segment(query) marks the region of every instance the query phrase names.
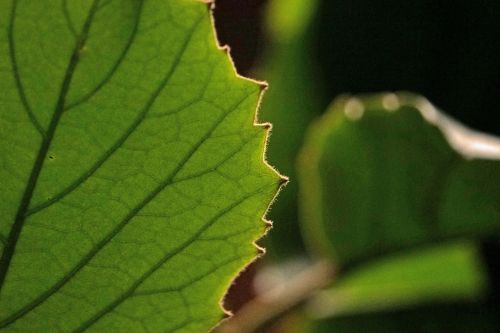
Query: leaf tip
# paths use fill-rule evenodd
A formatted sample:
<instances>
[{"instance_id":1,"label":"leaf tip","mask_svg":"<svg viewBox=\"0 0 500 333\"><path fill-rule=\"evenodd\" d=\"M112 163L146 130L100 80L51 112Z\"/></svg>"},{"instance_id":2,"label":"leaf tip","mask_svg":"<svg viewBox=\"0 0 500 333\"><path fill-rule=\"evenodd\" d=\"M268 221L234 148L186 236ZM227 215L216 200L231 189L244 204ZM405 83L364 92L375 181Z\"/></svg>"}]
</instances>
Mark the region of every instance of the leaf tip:
<instances>
[{"instance_id":1,"label":"leaf tip","mask_svg":"<svg viewBox=\"0 0 500 333\"><path fill-rule=\"evenodd\" d=\"M280 175L279 183L280 187L285 186L289 183L290 180L289 177L282 175Z\"/></svg>"}]
</instances>

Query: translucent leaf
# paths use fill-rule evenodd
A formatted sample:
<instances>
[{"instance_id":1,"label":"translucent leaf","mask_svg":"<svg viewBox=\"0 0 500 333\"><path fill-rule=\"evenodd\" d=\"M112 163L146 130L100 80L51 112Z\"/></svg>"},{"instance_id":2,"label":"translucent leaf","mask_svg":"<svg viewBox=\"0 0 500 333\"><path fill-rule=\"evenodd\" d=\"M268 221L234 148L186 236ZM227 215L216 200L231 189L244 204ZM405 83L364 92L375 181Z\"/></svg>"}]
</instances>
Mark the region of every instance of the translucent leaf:
<instances>
[{"instance_id":1,"label":"translucent leaf","mask_svg":"<svg viewBox=\"0 0 500 333\"><path fill-rule=\"evenodd\" d=\"M218 303L235 274L257 254L252 242L262 235L265 225L261 220L281 181L280 177L262 161L267 131L252 124L263 86L236 76L227 55L217 48L207 6L198 1L182 0L99 0L57 1L1 0L0 5L0 176L2 187L0 202L0 235L2 242L0 265L0 327L11 331L56 332L102 331L107 332L203 332L213 326L223 314Z\"/></svg>"}]
</instances>

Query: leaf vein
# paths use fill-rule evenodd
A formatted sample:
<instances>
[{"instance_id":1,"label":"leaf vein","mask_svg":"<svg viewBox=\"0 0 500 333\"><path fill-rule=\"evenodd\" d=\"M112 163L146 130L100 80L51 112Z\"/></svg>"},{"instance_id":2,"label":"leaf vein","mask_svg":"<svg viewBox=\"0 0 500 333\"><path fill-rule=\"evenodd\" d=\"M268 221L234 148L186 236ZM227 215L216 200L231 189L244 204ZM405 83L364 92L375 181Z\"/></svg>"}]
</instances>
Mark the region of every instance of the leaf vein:
<instances>
[{"instance_id":1,"label":"leaf vein","mask_svg":"<svg viewBox=\"0 0 500 333\"><path fill-rule=\"evenodd\" d=\"M88 179L115 153L143 122L155 101L160 94L167 85L174 73L197 27L201 21L202 16L193 26L187 35L185 40L168 71L157 88L151 96L145 106L119 139L98 159L96 163L73 182L64 189L55 195L50 199L41 204L30 209L27 213L28 216L32 215L46 208L59 201L79 187L84 182Z\"/></svg>"},{"instance_id":2,"label":"leaf vein","mask_svg":"<svg viewBox=\"0 0 500 333\"><path fill-rule=\"evenodd\" d=\"M35 160L25 189L22 197L13 223L4 250L0 259L0 290L3 288L6 276L20 235L26 219L26 214L45 159L64 108L65 98L69 88L74 71L78 63L78 54L79 50L85 42L87 37L98 0L94 0L88 14L79 39L75 46L69 62L61 85L61 89L47 133L40 145L38 153Z\"/></svg>"},{"instance_id":3,"label":"leaf vein","mask_svg":"<svg viewBox=\"0 0 500 333\"><path fill-rule=\"evenodd\" d=\"M191 149L179 163L178 165L165 180L161 183L127 214L124 219L93 248L63 277L34 300L16 312L0 322L0 328L8 326L40 305L57 292L67 283L84 267L96 256L98 252L108 244L140 211L160 193L166 188L173 183L175 177L183 168L191 158L231 112L239 107L250 95L245 95L241 100L229 108L229 111L221 113L221 116L207 132Z\"/></svg>"},{"instance_id":4,"label":"leaf vein","mask_svg":"<svg viewBox=\"0 0 500 333\"><path fill-rule=\"evenodd\" d=\"M126 291L84 323L74 331L74 333L83 332L96 323L103 317L110 312L111 312L124 301L134 294L135 290L154 273L173 257L181 253L198 239L201 235L221 218L246 200L262 191L262 189L260 189L243 197L234 202L222 210L196 231L193 235L171 251L166 254L153 266L136 280Z\"/></svg>"},{"instance_id":5,"label":"leaf vein","mask_svg":"<svg viewBox=\"0 0 500 333\"><path fill-rule=\"evenodd\" d=\"M166 288L154 289L142 291L135 291L128 297L134 297L154 295L166 293L176 292L180 292L186 288L202 280L207 277L216 272L223 267L239 260L243 257L236 257L225 261L218 264L220 267L213 267L209 270L198 276L192 279L174 287Z\"/></svg>"},{"instance_id":6,"label":"leaf vein","mask_svg":"<svg viewBox=\"0 0 500 333\"><path fill-rule=\"evenodd\" d=\"M44 139L46 135L45 130L38 120L33 111L28 101L22 81L19 72L15 50L14 29L15 18L17 6L17 0L13 0L10 19L8 27L8 32L9 54L10 59L15 83L21 102L29 118L33 125Z\"/></svg>"},{"instance_id":7,"label":"leaf vein","mask_svg":"<svg viewBox=\"0 0 500 333\"><path fill-rule=\"evenodd\" d=\"M103 79L89 92L77 100L72 103L70 103L66 106L64 111L67 111L73 108L86 102L94 96L99 90L105 86L114 75L126 57L137 35L139 25L142 11L143 7L144 0L141 0L138 7L137 12L135 23L126 45L119 57L111 69Z\"/></svg>"}]
</instances>

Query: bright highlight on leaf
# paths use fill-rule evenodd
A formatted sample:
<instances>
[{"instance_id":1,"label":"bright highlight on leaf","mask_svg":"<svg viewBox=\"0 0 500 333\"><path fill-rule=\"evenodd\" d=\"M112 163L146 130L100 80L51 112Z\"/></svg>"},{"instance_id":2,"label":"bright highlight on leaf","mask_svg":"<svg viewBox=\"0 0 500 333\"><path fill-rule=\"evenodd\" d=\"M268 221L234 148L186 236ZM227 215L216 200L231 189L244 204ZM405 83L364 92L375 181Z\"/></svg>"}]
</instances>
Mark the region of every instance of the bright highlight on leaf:
<instances>
[{"instance_id":1,"label":"bright highlight on leaf","mask_svg":"<svg viewBox=\"0 0 500 333\"><path fill-rule=\"evenodd\" d=\"M235 274L257 254L252 243L264 233L265 225L261 220L282 179L262 161L267 131L252 124L262 87L254 82L237 77L226 54L217 49L207 6L193 0L96 0L60 1L0 0L0 176L2 187L0 202L0 238L2 245L0 264L0 328L8 331L32 332L203 332L214 326L223 314L218 303Z\"/></svg>"}]
</instances>

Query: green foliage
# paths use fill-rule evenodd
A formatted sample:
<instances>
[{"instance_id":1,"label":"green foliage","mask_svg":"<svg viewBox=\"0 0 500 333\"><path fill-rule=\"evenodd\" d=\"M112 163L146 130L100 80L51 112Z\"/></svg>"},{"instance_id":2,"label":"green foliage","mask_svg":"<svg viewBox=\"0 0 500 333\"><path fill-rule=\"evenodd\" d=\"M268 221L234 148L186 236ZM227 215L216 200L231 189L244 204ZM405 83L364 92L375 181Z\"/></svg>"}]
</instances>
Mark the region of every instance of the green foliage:
<instances>
[{"instance_id":1,"label":"green foliage","mask_svg":"<svg viewBox=\"0 0 500 333\"><path fill-rule=\"evenodd\" d=\"M282 331L305 330L304 321L322 332L366 332L499 331L498 312L490 311L498 301L494 293L498 279L498 256L495 251L500 228L500 163L496 161L482 159L457 146L457 137L472 139L470 146L481 146L484 142L473 142L478 136L437 111L420 97L394 94L340 98L309 131L300 161L296 164L296 156L310 121L324 109L325 100L344 92L359 93L372 91L406 89L422 92L461 120L497 132L494 119L487 114L495 109L496 101L491 90L495 86L494 69L499 65L491 45L471 36L481 36L493 40L497 28L498 5L447 4L421 1L402 3L375 3L371 1L330 1L270 0L266 20L269 42L260 69L270 86L261 117L274 123L272 144L269 151L269 161L292 178L271 214L275 224L268 243L275 262L292 255L328 257L338 272L332 285L311 300L312 313L300 307L299 316L285 315ZM303 250L297 229L300 222L309 251ZM484 244L494 244L487 251ZM302 213L297 216L297 205ZM479 18L483 24L474 24Z\"/></svg>"},{"instance_id":2,"label":"green foliage","mask_svg":"<svg viewBox=\"0 0 500 333\"><path fill-rule=\"evenodd\" d=\"M2 186L0 203L2 254L0 261L0 327L9 331L58 332L100 331L105 332L203 332L213 326L223 315L218 303L234 275L256 255L257 250L251 243L261 236L265 227L261 219L281 180L262 160L267 130L253 126L255 111L262 89L258 84L237 77L227 56L216 47L207 6L196 1L162 1L102 0L56 1L0 0L0 7L0 138L0 174Z\"/></svg>"},{"instance_id":3,"label":"green foliage","mask_svg":"<svg viewBox=\"0 0 500 333\"><path fill-rule=\"evenodd\" d=\"M303 232L311 249L324 256L330 257L341 269L340 279L310 303L314 313L326 319L311 322L313 332L324 332L335 329L341 332L357 332L369 329L378 332L430 332L446 330L469 332L472 325L465 320L481 321L485 325L477 328L478 332L486 332L497 325L495 309L486 300L491 294L491 286L477 246L479 240L500 235L500 162L486 159L489 150L474 150L474 146L484 147L489 144L477 134L466 129L435 109L423 98L409 94L380 94L356 97L341 97L334 102L328 112L310 128L299 164ZM459 311L464 317L450 324L454 311ZM408 321L415 321L419 324L408 326Z\"/></svg>"},{"instance_id":4,"label":"green foliage","mask_svg":"<svg viewBox=\"0 0 500 333\"><path fill-rule=\"evenodd\" d=\"M379 259L364 264L341 275L338 281L331 288L324 291L312 303L317 314L323 317L334 316L344 316L387 309L401 308L434 302L467 301L479 301L486 295L488 284L488 279L482 266L478 249L473 242L459 242L450 244L442 244L384 256Z\"/></svg>"},{"instance_id":5,"label":"green foliage","mask_svg":"<svg viewBox=\"0 0 500 333\"><path fill-rule=\"evenodd\" d=\"M398 250L458 237L470 237L475 239L500 232L500 189L496 185L500 180L500 165L497 161L467 159L451 148L442 131L446 133L452 129L441 119L443 130L427 122L424 116L442 117L419 97L406 94L400 95L389 94L355 98L341 98L335 102L327 114L311 129L301 157L302 162L300 166L303 203L302 207L304 227L312 246L317 246L343 264L351 264Z\"/></svg>"},{"instance_id":6,"label":"green foliage","mask_svg":"<svg viewBox=\"0 0 500 333\"><path fill-rule=\"evenodd\" d=\"M216 47L207 6L196 0L0 0L0 177L2 185L0 205L0 330L26 332L206 332L224 316L219 301L236 273L258 254L252 243L264 233L265 225L261 220L282 179L262 161L268 131L253 124L263 85L236 76L227 55ZM294 179L271 214L276 226L269 242L275 260L305 252L299 231L299 219L310 254L329 258L338 270L338 280L310 300L306 309L290 317L291 329L315 332L385 332L496 331L500 325L491 267L484 263L478 244L486 239L496 245L500 231L500 162L481 158L459 141L478 136L437 111L424 98L408 94L387 94L339 98L319 121L311 126L298 165L295 160L310 121L324 108L325 94L315 59L314 40L319 1L273 0L269 6L268 29L271 44L260 72L272 84L261 117L275 123L269 161ZM330 86L329 92L366 87L359 71ZM393 82L390 77L376 75L373 82ZM323 53L329 59L346 68L332 53ZM348 53L359 49L348 43ZM383 45L374 39L365 45ZM386 53L377 53L386 65Z\"/></svg>"}]
</instances>

